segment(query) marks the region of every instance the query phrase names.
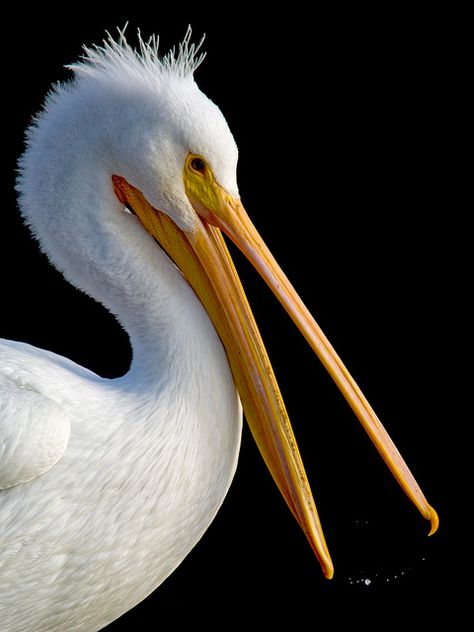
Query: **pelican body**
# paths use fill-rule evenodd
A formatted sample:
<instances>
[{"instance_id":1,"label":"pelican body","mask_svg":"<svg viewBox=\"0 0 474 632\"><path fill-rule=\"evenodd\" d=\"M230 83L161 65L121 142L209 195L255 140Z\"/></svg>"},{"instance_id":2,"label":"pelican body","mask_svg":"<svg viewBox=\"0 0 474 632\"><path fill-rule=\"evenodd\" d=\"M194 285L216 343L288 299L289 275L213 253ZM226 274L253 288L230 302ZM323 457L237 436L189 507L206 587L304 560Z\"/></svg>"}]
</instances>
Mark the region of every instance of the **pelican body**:
<instances>
[{"instance_id":1,"label":"pelican body","mask_svg":"<svg viewBox=\"0 0 474 632\"><path fill-rule=\"evenodd\" d=\"M72 66L74 81L55 87L28 133L27 148L21 160L18 187L21 213L44 252L70 283L108 307L128 333L134 354L129 372L116 380L105 379L61 356L18 342L0 340L0 627L3 632L91 632L103 628L150 594L180 563L205 532L226 495L236 469L244 411L266 463L288 505L306 535L327 576L332 576L332 563L282 399L251 312L222 237L222 231L240 247L274 291L335 380L404 490L435 528L435 514L361 392L279 268L243 210L236 182L237 146L220 111L198 88L192 75L201 58L188 33L178 52L159 58L156 38L132 50L121 33L117 42L111 38L101 47L86 49L84 60Z\"/></svg>"}]
</instances>

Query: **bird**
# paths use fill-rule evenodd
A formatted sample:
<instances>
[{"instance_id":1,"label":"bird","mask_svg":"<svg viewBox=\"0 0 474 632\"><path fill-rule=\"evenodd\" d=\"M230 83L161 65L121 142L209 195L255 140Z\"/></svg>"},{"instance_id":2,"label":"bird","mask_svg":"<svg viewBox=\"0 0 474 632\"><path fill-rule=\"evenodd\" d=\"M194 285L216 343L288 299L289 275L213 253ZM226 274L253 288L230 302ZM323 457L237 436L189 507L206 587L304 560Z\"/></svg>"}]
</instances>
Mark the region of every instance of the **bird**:
<instances>
[{"instance_id":1,"label":"bird","mask_svg":"<svg viewBox=\"0 0 474 632\"><path fill-rule=\"evenodd\" d=\"M0 619L2 632L86 632L102 629L148 596L173 572L205 533L225 498L237 467L244 414L272 477L329 579L333 574L333 566L301 457L272 367L225 241L233 241L265 280L332 377L404 491L436 531L438 519L374 411L275 260L246 213L236 184L238 148L221 111L199 88L193 75L203 60L202 39L194 44L190 27L180 45L161 56L158 36L144 40L138 31L136 48L129 44L124 29L95 46L86 46L80 60L69 66L73 79L54 86L27 132L26 147L20 160L17 187L21 216L43 252L69 283L104 305L128 333L133 353L129 370L121 377L106 379L62 356L21 342L0 339Z\"/></svg>"}]
</instances>

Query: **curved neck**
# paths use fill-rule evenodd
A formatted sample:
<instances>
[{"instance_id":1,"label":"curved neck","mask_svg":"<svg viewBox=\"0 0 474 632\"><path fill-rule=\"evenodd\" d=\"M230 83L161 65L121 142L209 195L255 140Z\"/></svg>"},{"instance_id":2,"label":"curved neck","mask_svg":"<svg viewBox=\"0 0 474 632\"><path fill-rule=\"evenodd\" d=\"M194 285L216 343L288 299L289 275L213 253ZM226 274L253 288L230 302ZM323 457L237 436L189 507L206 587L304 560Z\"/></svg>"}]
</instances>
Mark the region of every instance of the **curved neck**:
<instances>
[{"instance_id":1,"label":"curved neck","mask_svg":"<svg viewBox=\"0 0 474 632\"><path fill-rule=\"evenodd\" d=\"M34 159L37 153L25 154L22 179L19 184L21 195L20 199L23 215L52 263L70 283L101 303L114 314L129 335L133 351L131 372L151 375L156 381L158 368L162 373L178 352L187 353L183 338L195 334L197 323L186 315L203 312L198 300L178 270L134 216L127 212L115 196L112 183L112 168L94 168L98 163L93 154L77 150L62 153L62 161L51 169L46 156L40 161Z\"/></svg>"},{"instance_id":2,"label":"curved neck","mask_svg":"<svg viewBox=\"0 0 474 632\"><path fill-rule=\"evenodd\" d=\"M21 172L17 186L20 196L20 207L26 221L52 263L70 283L100 302L114 314L130 336L133 351L132 372L150 373L156 378L156 372L172 365L172 359L180 354L186 359L193 353L203 328L210 328L209 321L200 303L179 272L134 216L125 212L113 189L112 175L121 175L120 154L116 146L117 135L110 127L110 112L91 105L88 95L73 91L64 93L57 102L52 102L29 132L29 145L21 161ZM89 125L92 116L99 121L96 127ZM186 347L186 340L194 343Z\"/></svg>"}]
</instances>

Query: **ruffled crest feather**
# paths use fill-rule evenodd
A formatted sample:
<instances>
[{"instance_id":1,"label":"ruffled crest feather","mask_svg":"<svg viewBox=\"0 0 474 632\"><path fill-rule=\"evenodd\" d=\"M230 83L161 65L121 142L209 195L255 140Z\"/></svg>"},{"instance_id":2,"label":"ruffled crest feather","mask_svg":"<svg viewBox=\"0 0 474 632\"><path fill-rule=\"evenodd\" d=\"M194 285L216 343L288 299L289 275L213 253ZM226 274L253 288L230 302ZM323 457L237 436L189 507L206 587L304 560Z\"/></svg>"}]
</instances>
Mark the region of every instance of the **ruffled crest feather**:
<instances>
[{"instance_id":1,"label":"ruffled crest feather","mask_svg":"<svg viewBox=\"0 0 474 632\"><path fill-rule=\"evenodd\" d=\"M204 59L206 52L200 52L205 36L197 43L191 42L192 30L189 25L184 38L176 50L174 46L163 58L159 54L159 37L155 35L146 40L143 39L139 30L137 31L139 46L136 50L128 42L125 36L127 24L122 30L118 29L118 38L116 39L108 32L102 46L84 47L84 54L79 62L66 66L75 73L76 77L101 77L105 74L120 77L126 75L154 84L165 75L183 79L192 78L194 72Z\"/></svg>"}]
</instances>

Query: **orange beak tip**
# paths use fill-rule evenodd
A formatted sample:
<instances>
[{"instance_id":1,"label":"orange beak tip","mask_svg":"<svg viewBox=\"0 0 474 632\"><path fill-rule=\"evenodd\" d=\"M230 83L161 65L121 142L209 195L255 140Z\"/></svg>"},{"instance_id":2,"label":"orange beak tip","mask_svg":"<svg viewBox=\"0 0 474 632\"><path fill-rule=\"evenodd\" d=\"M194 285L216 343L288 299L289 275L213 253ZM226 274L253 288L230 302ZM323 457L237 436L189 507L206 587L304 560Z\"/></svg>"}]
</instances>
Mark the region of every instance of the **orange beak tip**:
<instances>
[{"instance_id":1,"label":"orange beak tip","mask_svg":"<svg viewBox=\"0 0 474 632\"><path fill-rule=\"evenodd\" d=\"M323 570L324 576L329 580L331 580L333 578L334 574L334 568L332 565L329 567L325 567Z\"/></svg>"},{"instance_id":2,"label":"orange beak tip","mask_svg":"<svg viewBox=\"0 0 474 632\"><path fill-rule=\"evenodd\" d=\"M431 525L430 532L429 530L428 536L430 536L434 534L437 530L439 525L439 518L437 513L435 509L429 505L429 518Z\"/></svg>"}]
</instances>

